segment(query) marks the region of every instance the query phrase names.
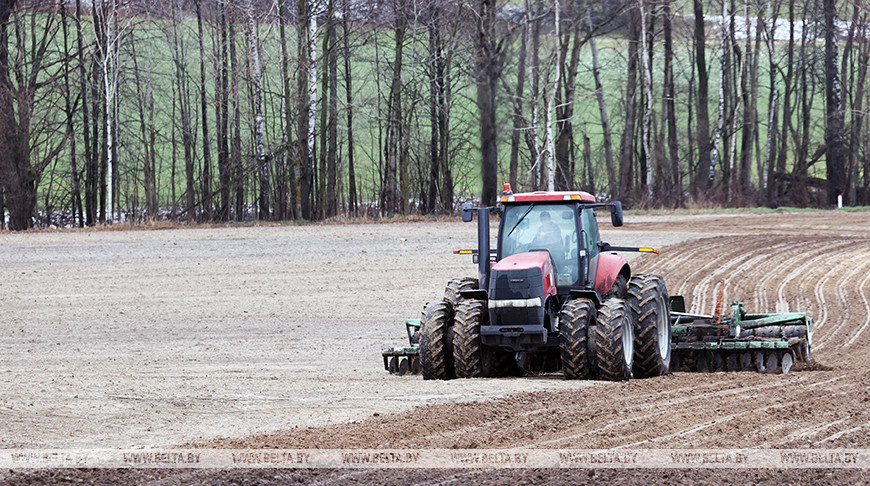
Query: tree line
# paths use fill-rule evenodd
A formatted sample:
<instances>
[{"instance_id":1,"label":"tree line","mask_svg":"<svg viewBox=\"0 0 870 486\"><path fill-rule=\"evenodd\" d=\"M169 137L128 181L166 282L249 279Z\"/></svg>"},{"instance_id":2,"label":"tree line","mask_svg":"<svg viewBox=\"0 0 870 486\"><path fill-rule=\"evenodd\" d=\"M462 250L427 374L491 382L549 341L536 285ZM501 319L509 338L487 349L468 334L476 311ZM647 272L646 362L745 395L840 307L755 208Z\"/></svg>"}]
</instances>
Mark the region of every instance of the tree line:
<instances>
[{"instance_id":1,"label":"tree line","mask_svg":"<svg viewBox=\"0 0 870 486\"><path fill-rule=\"evenodd\" d=\"M864 122L868 59L868 12L862 1L721 0L681 2L642 0L370 0L0 0L0 215L0 226L15 230L39 226L85 226L109 222L172 219L197 221L319 219L339 216L451 212L463 198L494 205L503 181L517 190L582 190L645 207L773 205L827 206L842 196L846 204L867 204L870 197L869 129Z\"/></svg>"}]
</instances>

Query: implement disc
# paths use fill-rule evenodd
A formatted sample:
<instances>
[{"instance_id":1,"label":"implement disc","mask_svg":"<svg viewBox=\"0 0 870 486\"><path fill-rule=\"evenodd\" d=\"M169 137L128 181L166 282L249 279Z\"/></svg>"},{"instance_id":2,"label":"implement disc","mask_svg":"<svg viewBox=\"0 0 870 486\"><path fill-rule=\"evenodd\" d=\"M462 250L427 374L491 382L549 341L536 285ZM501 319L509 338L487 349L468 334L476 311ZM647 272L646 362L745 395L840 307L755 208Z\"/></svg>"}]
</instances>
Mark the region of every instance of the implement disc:
<instances>
[{"instance_id":1,"label":"implement disc","mask_svg":"<svg viewBox=\"0 0 870 486\"><path fill-rule=\"evenodd\" d=\"M726 370L730 372L738 371L739 369L738 360L738 356L734 353L730 353L726 358L725 362L726 364Z\"/></svg>"},{"instance_id":2,"label":"implement disc","mask_svg":"<svg viewBox=\"0 0 870 486\"><path fill-rule=\"evenodd\" d=\"M782 363L782 370L783 374L787 374L790 370L794 362L794 356L793 351L789 350L783 354L781 361Z\"/></svg>"},{"instance_id":3,"label":"implement disc","mask_svg":"<svg viewBox=\"0 0 870 486\"><path fill-rule=\"evenodd\" d=\"M746 371L750 369L752 365L752 355L748 352L741 352L740 355L740 371Z\"/></svg>"},{"instance_id":4,"label":"implement disc","mask_svg":"<svg viewBox=\"0 0 870 486\"><path fill-rule=\"evenodd\" d=\"M779 366L779 361L778 357L776 353L772 351L768 351L765 356L764 373L774 373Z\"/></svg>"}]
</instances>

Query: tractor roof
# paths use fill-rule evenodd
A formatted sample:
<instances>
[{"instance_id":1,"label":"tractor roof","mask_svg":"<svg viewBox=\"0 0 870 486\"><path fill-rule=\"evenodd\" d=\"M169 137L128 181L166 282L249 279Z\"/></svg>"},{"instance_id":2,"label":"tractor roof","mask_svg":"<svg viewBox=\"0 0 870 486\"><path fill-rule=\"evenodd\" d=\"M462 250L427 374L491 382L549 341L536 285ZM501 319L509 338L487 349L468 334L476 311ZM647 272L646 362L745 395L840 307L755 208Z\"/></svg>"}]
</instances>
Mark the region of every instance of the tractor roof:
<instances>
[{"instance_id":1,"label":"tractor roof","mask_svg":"<svg viewBox=\"0 0 870 486\"><path fill-rule=\"evenodd\" d=\"M595 203L596 199L593 195L586 192L578 191L558 191L554 192L538 191L539 192L511 194L513 193L504 193L500 199L502 203L548 202L580 201L582 203Z\"/></svg>"}]
</instances>

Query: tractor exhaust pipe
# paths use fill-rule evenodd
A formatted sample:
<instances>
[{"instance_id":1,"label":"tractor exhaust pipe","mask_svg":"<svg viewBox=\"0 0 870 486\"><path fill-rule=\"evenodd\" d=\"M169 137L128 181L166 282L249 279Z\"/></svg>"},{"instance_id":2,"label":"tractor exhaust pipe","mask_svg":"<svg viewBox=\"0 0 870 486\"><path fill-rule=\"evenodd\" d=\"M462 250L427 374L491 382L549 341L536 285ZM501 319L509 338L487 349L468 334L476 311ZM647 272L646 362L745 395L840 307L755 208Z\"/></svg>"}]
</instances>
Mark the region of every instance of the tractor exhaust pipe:
<instances>
[{"instance_id":1,"label":"tractor exhaust pipe","mask_svg":"<svg viewBox=\"0 0 870 486\"><path fill-rule=\"evenodd\" d=\"M490 208L487 207L477 208L478 216L478 254L479 276L479 289L487 291L490 272Z\"/></svg>"},{"instance_id":2,"label":"tractor exhaust pipe","mask_svg":"<svg viewBox=\"0 0 870 486\"><path fill-rule=\"evenodd\" d=\"M471 222L473 218L473 212L477 210L478 216L478 248L479 284L478 289L483 290L487 290L490 273L490 211L494 208L484 207L475 208L471 203L464 203L461 208L461 213L463 222Z\"/></svg>"}]
</instances>

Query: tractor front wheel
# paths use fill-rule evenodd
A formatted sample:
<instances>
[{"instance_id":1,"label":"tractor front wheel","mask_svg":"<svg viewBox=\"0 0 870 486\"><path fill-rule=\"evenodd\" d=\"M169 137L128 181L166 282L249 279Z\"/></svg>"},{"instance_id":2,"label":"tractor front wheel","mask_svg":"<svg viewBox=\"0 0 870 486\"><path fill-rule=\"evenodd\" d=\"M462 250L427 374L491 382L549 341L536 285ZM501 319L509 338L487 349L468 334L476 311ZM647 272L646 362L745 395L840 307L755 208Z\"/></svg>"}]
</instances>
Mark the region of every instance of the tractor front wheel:
<instances>
[{"instance_id":1,"label":"tractor front wheel","mask_svg":"<svg viewBox=\"0 0 870 486\"><path fill-rule=\"evenodd\" d=\"M631 375L634 355L634 336L632 322L627 304L623 300L611 297L604 302L598 310L595 329L595 345L599 378L608 381L617 381L629 379Z\"/></svg>"},{"instance_id":2,"label":"tractor front wheel","mask_svg":"<svg viewBox=\"0 0 870 486\"><path fill-rule=\"evenodd\" d=\"M480 327L485 321L487 317L487 309L484 301L478 300L466 300L461 302L456 311L454 330L454 358L456 377L463 378L486 377L491 375L493 351L482 344Z\"/></svg>"},{"instance_id":3,"label":"tractor front wheel","mask_svg":"<svg viewBox=\"0 0 870 486\"><path fill-rule=\"evenodd\" d=\"M436 379L447 380L455 377L453 358L453 331L454 315L452 306L444 301L430 303L427 307L421 323L421 332L419 349L420 367L423 378L427 380Z\"/></svg>"},{"instance_id":4,"label":"tractor front wheel","mask_svg":"<svg viewBox=\"0 0 870 486\"><path fill-rule=\"evenodd\" d=\"M559 319L560 335L560 347L562 366L565 379L585 379L589 377L590 373L588 350L588 331L595 318L596 313L594 303L588 299L577 298L569 300L563 305Z\"/></svg>"},{"instance_id":5,"label":"tractor front wheel","mask_svg":"<svg viewBox=\"0 0 870 486\"><path fill-rule=\"evenodd\" d=\"M635 339L633 372L636 378L645 378L669 374L670 369L672 330L671 329L668 302L668 294L663 278L655 275L636 275L629 281L627 302L633 318Z\"/></svg>"}]
</instances>

